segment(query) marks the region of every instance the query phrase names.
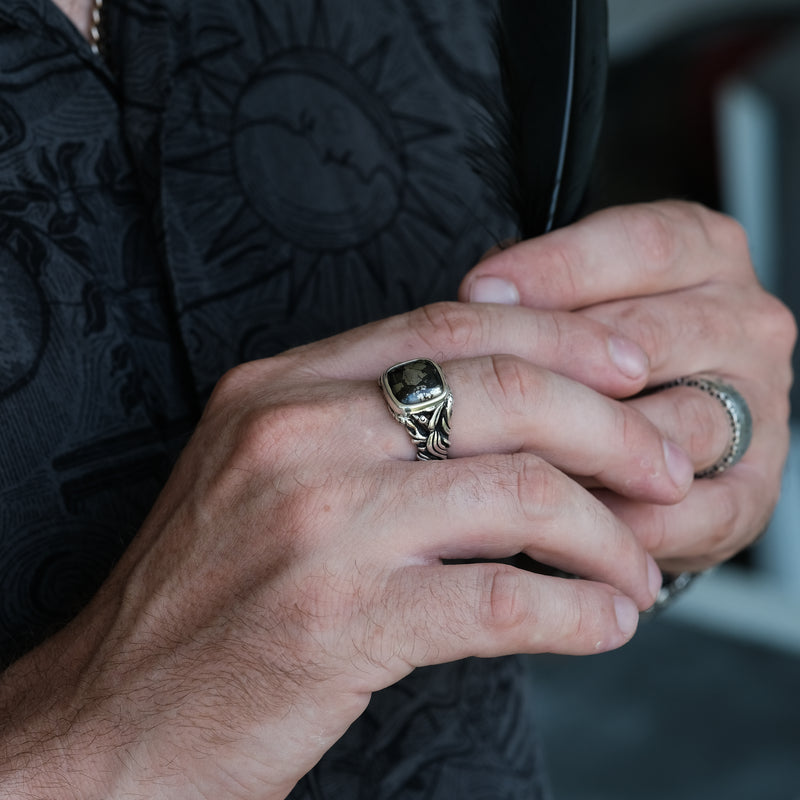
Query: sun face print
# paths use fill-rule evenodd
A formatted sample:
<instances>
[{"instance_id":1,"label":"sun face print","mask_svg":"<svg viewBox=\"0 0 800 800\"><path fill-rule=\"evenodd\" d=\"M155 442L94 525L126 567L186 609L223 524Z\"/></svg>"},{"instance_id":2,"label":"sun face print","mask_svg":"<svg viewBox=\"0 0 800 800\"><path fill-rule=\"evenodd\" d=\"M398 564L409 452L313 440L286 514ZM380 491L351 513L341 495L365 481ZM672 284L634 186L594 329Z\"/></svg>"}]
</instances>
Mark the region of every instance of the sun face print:
<instances>
[{"instance_id":1,"label":"sun face print","mask_svg":"<svg viewBox=\"0 0 800 800\"><path fill-rule=\"evenodd\" d=\"M410 251L419 237L435 252L437 238L455 234L437 211L444 203L443 149L453 134L447 120L435 106L435 96L413 71L421 57L396 29L398 14L370 10L368 27L355 11L334 30L323 0L282 2L238 2L235 14L248 13L251 36L244 41L234 30L223 30L235 12L226 10L221 18L204 20L197 37L216 41L193 63L191 98L195 109L186 108L187 116L171 114L176 126L167 137L183 155L166 162L177 178L198 184L192 226L215 235L212 241L205 235L203 257L227 268L247 260L255 249L262 255L291 247L320 269L330 269L330 258L344 253L372 266L386 250Z\"/></svg>"},{"instance_id":2,"label":"sun face print","mask_svg":"<svg viewBox=\"0 0 800 800\"><path fill-rule=\"evenodd\" d=\"M215 330L217 351L234 337L240 348L228 361L264 354L420 304L452 291L469 264L458 248L476 254L474 234L483 188L462 157L472 111L431 58L405 3L303 0L239 0L231 5L195 0L188 13L192 52L176 73L165 113L163 142L166 238L179 308L198 359L214 358L205 331ZM218 334L221 303L237 334Z\"/></svg>"}]
</instances>

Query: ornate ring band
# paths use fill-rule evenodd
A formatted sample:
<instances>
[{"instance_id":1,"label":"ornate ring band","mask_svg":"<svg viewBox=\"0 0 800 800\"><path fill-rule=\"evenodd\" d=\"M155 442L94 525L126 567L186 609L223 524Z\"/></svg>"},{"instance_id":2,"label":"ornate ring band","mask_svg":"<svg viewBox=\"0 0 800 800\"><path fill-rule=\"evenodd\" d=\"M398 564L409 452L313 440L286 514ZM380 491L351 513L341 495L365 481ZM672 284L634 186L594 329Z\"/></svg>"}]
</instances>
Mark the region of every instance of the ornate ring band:
<instances>
[{"instance_id":1,"label":"ornate ring band","mask_svg":"<svg viewBox=\"0 0 800 800\"><path fill-rule=\"evenodd\" d=\"M450 441L450 427L453 404L453 398L441 367L430 359L415 359L389 367L381 377L379 382L390 411L396 420L406 428L416 446L418 460L442 460L447 458Z\"/></svg>"},{"instance_id":2,"label":"ornate ring band","mask_svg":"<svg viewBox=\"0 0 800 800\"><path fill-rule=\"evenodd\" d=\"M752 416L747 403L740 393L729 385L702 377L687 376L675 380L659 388L664 389L680 386L685 386L700 389L715 398L721 403L728 415L731 429L731 439L727 451L714 465L696 474L696 478L701 478L718 476L737 463L748 449L752 436Z\"/></svg>"}]
</instances>

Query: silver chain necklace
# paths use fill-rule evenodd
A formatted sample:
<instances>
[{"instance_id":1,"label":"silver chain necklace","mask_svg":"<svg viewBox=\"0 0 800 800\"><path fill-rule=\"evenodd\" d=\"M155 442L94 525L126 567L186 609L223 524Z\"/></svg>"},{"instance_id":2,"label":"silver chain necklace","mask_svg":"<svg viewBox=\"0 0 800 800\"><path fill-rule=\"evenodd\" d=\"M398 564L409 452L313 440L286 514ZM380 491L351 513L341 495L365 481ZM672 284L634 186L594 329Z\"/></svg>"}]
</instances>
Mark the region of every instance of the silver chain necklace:
<instances>
[{"instance_id":1,"label":"silver chain necklace","mask_svg":"<svg viewBox=\"0 0 800 800\"><path fill-rule=\"evenodd\" d=\"M91 50L95 55L100 56L102 44L101 39L101 27L103 4L103 0L93 0L93 4L91 16L90 37Z\"/></svg>"}]
</instances>

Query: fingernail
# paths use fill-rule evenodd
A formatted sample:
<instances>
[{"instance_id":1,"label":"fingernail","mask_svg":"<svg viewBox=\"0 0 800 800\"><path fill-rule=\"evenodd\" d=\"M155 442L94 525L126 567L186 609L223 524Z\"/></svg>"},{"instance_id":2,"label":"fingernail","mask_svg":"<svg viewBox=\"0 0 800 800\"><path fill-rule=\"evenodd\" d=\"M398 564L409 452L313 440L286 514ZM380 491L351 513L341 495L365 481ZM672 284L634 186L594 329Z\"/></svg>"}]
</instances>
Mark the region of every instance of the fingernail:
<instances>
[{"instance_id":1,"label":"fingernail","mask_svg":"<svg viewBox=\"0 0 800 800\"><path fill-rule=\"evenodd\" d=\"M509 305L518 305L520 301L519 293L516 286L505 279L494 277L478 277L470 287L469 298L470 302L479 303L491 303Z\"/></svg>"},{"instance_id":2,"label":"fingernail","mask_svg":"<svg viewBox=\"0 0 800 800\"><path fill-rule=\"evenodd\" d=\"M622 373L632 379L639 379L645 376L649 370L649 360L646 354L640 347L630 340L616 336L610 336L608 342L609 353L612 360Z\"/></svg>"},{"instance_id":3,"label":"fingernail","mask_svg":"<svg viewBox=\"0 0 800 800\"><path fill-rule=\"evenodd\" d=\"M665 460L669 474L676 486L682 488L688 485L692 481L694 473L694 467L687 454L680 448L670 441L664 440L663 445Z\"/></svg>"},{"instance_id":4,"label":"fingernail","mask_svg":"<svg viewBox=\"0 0 800 800\"><path fill-rule=\"evenodd\" d=\"M663 582L663 576L661 570L653 558L648 555L648 583L651 595L655 600L660 592Z\"/></svg>"},{"instance_id":5,"label":"fingernail","mask_svg":"<svg viewBox=\"0 0 800 800\"><path fill-rule=\"evenodd\" d=\"M639 619L639 610L632 600L626 597L618 595L614 597L614 604L617 623L620 630L626 637L630 637L635 631L638 625Z\"/></svg>"}]
</instances>

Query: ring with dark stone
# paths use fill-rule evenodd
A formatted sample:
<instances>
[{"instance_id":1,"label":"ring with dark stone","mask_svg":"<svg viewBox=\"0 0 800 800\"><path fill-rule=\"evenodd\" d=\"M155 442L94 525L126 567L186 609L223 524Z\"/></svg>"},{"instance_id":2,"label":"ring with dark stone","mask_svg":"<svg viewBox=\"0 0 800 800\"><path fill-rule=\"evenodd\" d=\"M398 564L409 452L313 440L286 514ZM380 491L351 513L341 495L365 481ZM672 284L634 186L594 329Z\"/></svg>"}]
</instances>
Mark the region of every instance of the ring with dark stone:
<instances>
[{"instance_id":1,"label":"ring with dark stone","mask_svg":"<svg viewBox=\"0 0 800 800\"><path fill-rule=\"evenodd\" d=\"M406 428L417 449L417 460L442 460L447 458L450 441L450 428L453 404L453 398L441 367L430 359L414 359L390 367L382 375L379 382L390 411L396 420Z\"/></svg>"}]
</instances>

